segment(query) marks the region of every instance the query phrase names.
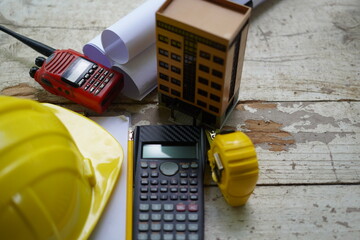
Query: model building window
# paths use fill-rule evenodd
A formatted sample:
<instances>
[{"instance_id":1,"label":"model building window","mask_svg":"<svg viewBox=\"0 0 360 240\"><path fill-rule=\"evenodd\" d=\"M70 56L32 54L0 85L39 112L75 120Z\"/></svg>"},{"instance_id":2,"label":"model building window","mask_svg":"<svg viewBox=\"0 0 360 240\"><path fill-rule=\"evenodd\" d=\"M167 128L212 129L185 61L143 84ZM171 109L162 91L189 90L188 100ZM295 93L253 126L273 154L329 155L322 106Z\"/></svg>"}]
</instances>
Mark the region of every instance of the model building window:
<instances>
[{"instance_id":1,"label":"model building window","mask_svg":"<svg viewBox=\"0 0 360 240\"><path fill-rule=\"evenodd\" d=\"M174 53L171 53L171 57L172 59L177 61L180 62L181 62L181 56L178 55Z\"/></svg>"},{"instance_id":2,"label":"model building window","mask_svg":"<svg viewBox=\"0 0 360 240\"><path fill-rule=\"evenodd\" d=\"M173 89L171 89L171 94L175 96L180 97L180 92Z\"/></svg>"},{"instance_id":3,"label":"model building window","mask_svg":"<svg viewBox=\"0 0 360 240\"><path fill-rule=\"evenodd\" d=\"M217 77L222 78L223 76L222 72L218 71L214 69L212 71L212 75Z\"/></svg>"},{"instance_id":4,"label":"model building window","mask_svg":"<svg viewBox=\"0 0 360 240\"><path fill-rule=\"evenodd\" d=\"M199 64L199 69L204 72L209 73L209 67L205 66L206 65Z\"/></svg>"},{"instance_id":5,"label":"model building window","mask_svg":"<svg viewBox=\"0 0 360 240\"><path fill-rule=\"evenodd\" d=\"M200 57L204 58L209 60L210 58L210 54L206 52L202 51L200 51Z\"/></svg>"},{"instance_id":6,"label":"model building window","mask_svg":"<svg viewBox=\"0 0 360 240\"><path fill-rule=\"evenodd\" d=\"M161 73L159 73L159 78L165 80L165 81L169 81L169 79L168 75Z\"/></svg>"},{"instance_id":7,"label":"model building window","mask_svg":"<svg viewBox=\"0 0 360 240\"><path fill-rule=\"evenodd\" d=\"M207 104L204 102L200 100L197 100L197 105L201 106L202 107L206 108Z\"/></svg>"},{"instance_id":8,"label":"model building window","mask_svg":"<svg viewBox=\"0 0 360 240\"><path fill-rule=\"evenodd\" d=\"M210 105L209 108L211 111L218 113L219 111L219 109L217 107Z\"/></svg>"},{"instance_id":9,"label":"model building window","mask_svg":"<svg viewBox=\"0 0 360 240\"><path fill-rule=\"evenodd\" d=\"M169 68L169 65L166 63L162 61L159 61L159 66L164 68L167 69Z\"/></svg>"},{"instance_id":10,"label":"model building window","mask_svg":"<svg viewBox=\"0 0 360 240\"><path fill-rule=\"evenodd\" d=\"M171 45L175 47L180 49L181 47L181 43L180 42L175 40L171 40Z\"/></svg>"},{"instance_id":11,"label":"model building window","mask_svg":"<svg viewBox=\"0 0 360 240\"><path fill-rule=\"evenodd\" d=\"M171 66L171 71L178 74L181 74L181 72L180 68L173 66Z\"/></svg>"},{"instance_id":12,"label":"model building window","mask_svg":"<svg viewBox=\"0 0 360 240\"><path fill-rule=\"evenodd\" d=\"M223 65L224 64L224 60L222 58L215 56L213 56L213 62L214 62L218 64Z\"/></svg>"},{"instance_id":13,"label":"model building window","mask_svg":"<svg viewBox=\"0 0 360 240\"><path fill-rule=\"evenodd\" d=\"M221 90L221 85L217 83L213 82L211 82L211 86L212 88L217 90Z\"/></svg>"},{"instance_id":14,"label":"model building window","mask_svg":"<svg viewBox=\"0 0 360 240\"><path fill-rule=\"evenodd\" d=\"M217 102L220 102L220 97L216 95L212 94L210 94L210 99L211 99Z\"/></svg>"},{"instance_id":15,"label":"model building window","mask_svg":"<svg viewBox=\"0 0 360 240\"><path fill-rule=\"evenodd\" d=\"M158 36L159 41L163 42L164 43L168 44L169 40L167 39L169 38L160 34Z\"/></svg>"},{"instance_id":16,"label":"model building window","mask_svg":"<svg viewBox=\"0 0 360 240\"><path fill-rule=\"evenodd\" d=\"M161 84L160 85L160 89L167 92L169 91L169 88L168 87Z\"/></svg>"},{"instance_id":17,"label":"model building window","mask_svg":"<svg viewBox=\"0 0 360 240\"><path fill-rule=\"evenodd\" d=\"M209 85L208 84L209 81L206 79L202 77L198 77L199 84L200 83L201 83L205 85Z\"/></svg>"},{"instance_id":18,"label":"model building window","mask_svg":"<svg viewBox=\"0 0 360 240\"><path fill-rule=\"evenodd\" d=\"M208 92L205 91L201 89L198 89L198 94L203 96L206 97L208 96Z\"/></svg>"},{"instance_id":19,"label":"model building window","mask_svg":"<svg viewBox=\"0 0 360 240\"><path fill-rule=\"evenodd\" d=\"M159 54L163 55L164 56L168 57L169 55L168 51L163 49L159 48Z\"/></svg>"},{"instance_id":20,"label":"model building window","mask_svg":"<svg viewBox=\"0 0 360 240\"><path fill-rule=\"evenodd\" d=\"M171 78L171 83L175 84L176 85L181 86L181 81L177 79L173 78Z\"/></svg>"}]
</instances>

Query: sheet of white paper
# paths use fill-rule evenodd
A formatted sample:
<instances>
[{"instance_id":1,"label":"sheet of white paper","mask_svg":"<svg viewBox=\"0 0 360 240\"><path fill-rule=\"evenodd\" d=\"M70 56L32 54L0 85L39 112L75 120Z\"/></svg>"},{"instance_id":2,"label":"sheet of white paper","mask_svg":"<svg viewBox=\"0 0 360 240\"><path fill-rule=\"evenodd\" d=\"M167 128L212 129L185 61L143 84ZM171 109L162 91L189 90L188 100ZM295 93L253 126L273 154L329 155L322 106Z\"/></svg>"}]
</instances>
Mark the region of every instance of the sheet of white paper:
<instances>
[{"instance_id":1,"label":"sheet of white paper","mask_svg":"<svg viewBox=\"0 0 360 240\"><path fill-rule=\"evenodd\" d=\"M83 51L84 55L97 62L109 68L111 68L113 64L111 60L105 55L105 51L101 42L101 34L100 34L93 39L83 46Z\"/></svg>"},{"instance_id":2,"label":"sheet of white paper","mask_svg":"<svg viewBox=\"0 0 360 240\"><path fill-rule=\"evenodd\" d=\"M155 18L156 12L165 1L166 0L148 0L137 8L108 28L101 33L101 41L106 55L115 62L121 64L127 63L127 62L150 46L155 43Z\"/></svg>"},{"instance_id":3,"label":"sheet of white paper","mask_svg":"<svg viewBox=\"0 0 360 240\"><path fill-rule=\"evenodd\" d=\"M92 120L96 122L109 132L122 146L124 153L124 158L118 182L100 219L89 239L90 240L120 240L125 239L126 229L126 202L127 180L127 148L129 124L129 118L124 116L116 116L114 117L91 117ZM95 142L93 146L97 146Z\"/></svg>"},{"instance_id":4,"label":"sheet of white paper","mask_svg":"<svg viewBox=\"0 0 360 240\"><path fill-rule=\"evenodd\" d=\"M141 100L154 89L157 87L157 73L156 48L155 44L153 44L126 64L119 65L115 64L113 68L123 73L124 75L124 87L122 91L122 94L130 98L137 100Z\"/></svg>"}]
</instances>

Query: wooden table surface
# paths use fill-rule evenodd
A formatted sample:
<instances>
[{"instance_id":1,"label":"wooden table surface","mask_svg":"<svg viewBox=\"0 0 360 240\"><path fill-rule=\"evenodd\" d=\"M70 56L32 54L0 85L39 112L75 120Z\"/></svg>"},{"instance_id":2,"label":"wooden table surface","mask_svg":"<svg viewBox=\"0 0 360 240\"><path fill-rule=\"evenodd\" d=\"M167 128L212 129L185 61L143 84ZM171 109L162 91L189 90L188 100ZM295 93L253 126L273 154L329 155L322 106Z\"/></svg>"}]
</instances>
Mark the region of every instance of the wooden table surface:
<instances>
[{"instance_id":1,"label":"wooden table surface","mask_svg":"<svg viewBox=\"0 0 360 240\"><path fill-rule=\"evenodd\" d=\"M225 124L247 133L256 145L260 168L260 177L253 195L244 207L234 208L228 206L216 186L212 184L205 186L205 225L206 239L222 240L247 239L360 239L360 0L301 0L268 0L253 11L248 38L240 92L240 102ZM0 0L0 24L59 49L71 48L81 52L84 44L145 1L143 0L78 0L46 0ZM62 98L47 93L27 74L39 54L11 37L0 32L0 94L23 97L58 104L77 111L85 111L90 115L95 114ZM156 90L139 103L120 96L104 115L112 115L126 113L131 114L132 125L171 123L169 111L158 106L157 95Z\"/></svg>"}]
</instances>

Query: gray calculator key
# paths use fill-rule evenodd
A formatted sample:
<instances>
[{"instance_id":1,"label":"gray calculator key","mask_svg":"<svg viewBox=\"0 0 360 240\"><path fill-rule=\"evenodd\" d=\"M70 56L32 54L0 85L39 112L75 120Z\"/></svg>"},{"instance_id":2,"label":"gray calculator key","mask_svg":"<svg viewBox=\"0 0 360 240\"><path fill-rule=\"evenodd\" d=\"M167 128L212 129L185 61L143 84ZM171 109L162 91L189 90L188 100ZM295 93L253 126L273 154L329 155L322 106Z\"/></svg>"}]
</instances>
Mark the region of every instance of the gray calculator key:
<instances>
[{"instance_id":1,"label":"gray calculator key","mask_svg":"<svg viewBox=\"0 0 360 240\"><path fill-rule=\"evenodd\" d=\"M161 214L151 214L151 220L154 221L160 221L161 219Z\"/></svg>"},{"instance_id":2,"label":"gray calculator key","mask_svg":"<svg viewBox=\"0 0 360 240\"><path fill-rule=\"evenodd\" d=\"M145 223L140 223L138 226L139 231L148 231L149 229L149 224Z\"/></svg>"},{"instance_id":3,"label":"gray calculator key","mask_svg":"<svg viewBox=\"0 0 360 240\"><path fill-rule=\"evenodd\" d=\"M179 167L177 163L173 162L165 162L160 165L160 170L163 174L167 176L171 176L175 174L179 169Z\"/></svg>"},{"instance_id":4,"label":"gray calculator key","mask_svg":"<svg viewBox=\"0 0 360 240\"><path fill-rule=\"evenodd\" d=\"M185 221L186 219L186 214L176 214L176 220L179 221Z\"/></svg>"},{"instance_id":5,"label":"gray calculator key","mask_svg":"<svg viewBox=\"0 0 360 240\"><path fill-rule=\"evenodd\" d=\"M142 221L148 221L149 219L149 214L147 213L141 213L143 214L139 214L139 220Z\"/></svg>"},{"instance_id":6,"label":"gray calculator key","mask_svg":"<svg viewBox=\"0 0 360 240\"><path fill-rule=\"evenodd\" d=\"M150 236L150 240L161 240L161 235L158 233L152 233Z\"/></svg>"},{"instance_id":7,"label":"gray calculator key","mask_svg":"<svg viewBox=\"0 0 360 240\"><path fill-rule=\"evenodd\" d=\"M174 214L170 213L171 214L164 214L164 221L168 221L167 222L175 220L174 219Z\"/></svg>"},{"instance_id":8,"label":"gray calculator key","mask_svg":"<svg viewBox=\"0 0 360 240\"><path fill-rule=\"evenodd\" d=\"M182 233L179 233L175 235L175 239L178 240L186 240L186 235Z\"/></svg>"},{"instance_id":9,"label":"gray calculator key","mask_svg":"<svg viewBox=\"0 0 360 240\"><path fill-rule=\"evenodd\" d=\"M138 238L136 239L141 240L148 240L148 235L145 233L140 233L139 235L138 233Z\"/></svg>"},{"instance_id":10,"label":"gray calculator key","mask_svg":"<svg viewBox=\"0 0 360 240\"><path fill-rule=\"evenodd\" d=\"M188 226L188 230L192 232L194 232L198 231L199 227L198 228L198 224L192 223L194 224L189 224Z\"/></svg>"},{"instance_id":11,"label":"gray calculator key","mask_svg":"<svg viewBox=\"0 0 360 240\"><path fill-rule=\"evenodd\" d=\"M159 223L152 223L151 226L151 231L160 231L161 229L161 224Z\"/></svg>"},{"instance_id":12,"label":"gray calculator key","mask_svg":"<svg viewBox=\"0 0 360 240\"><path fill-rule=\"evenodd\" d=\"M164 210L167 211L173 211L174 209L174 204L164 204Z\"/></svg>"},{"instance_id":13,"label":"gray calculator key","mask_svg":"<svg viewBox=\"0 0 360 240\"><path fill-rule=\"evenodd\" d=\"M167 224L164 224L163 228L165 232L166 231L173 231L174 227L174 224L169 224L171 223Z\"/></svg>"},{"instance_id":14,"label":"gray calculator key","mask_svg":"<svg viewBox=\"0 0 360 240\"><path fill-rule=\"evenodd\" d=\"M198 221L198 214L194 214L196 213L192 214L189 214L188 216L188 220L191 221Z\"/></svg>"},{"instance_id":15,"label":"gray calculator key","mask_svg":"<svg viewBox=\"0 0 360 240\"><path fill-rule=\"evenodd\" d=\"M140 204L139 206L139 210L142 211L149 211L150 207L150 205L148 204Z\"/></svg>"},{"instance_id":16,"label":"gray calculator key","mask_svg":"<svg viewBox=\"0 0 360 240\"><path fill-rule=\"evenodd\" d=\"M173 234L164 234L163 236L163 240L173 240L174 238Z\"/></svg>"},{"instance_id":17,"label":"gray calculator key","mask_svg":"<svg viewBox=\"0 0 360 240\"><path fill-rule=\"evenodd\" d=\"M151 207L152 211L161 211L162 207L162 205L160 204L151 204Z\"/></svg>"},{"instance_id":18,"label":"gray calculator key","mask_svg":"<svg viewBox=\"0 0 360 240\"><path fill-rule=\"evenodd\" d=\"M184 224L176 224L175 228L176 230L176 231L180 232L184 232L186 229L186 225Z\"/></svg>"},{"instance_id":19,"label":"gray calculator key","mask_svg":"<svg viewBox=\"0 0 360 240\"><path fill-rule=\"evenodd\" d=\"M189 234L189 240L199 240L199 235L197 234Z\"/></svg>"}]
</instances>

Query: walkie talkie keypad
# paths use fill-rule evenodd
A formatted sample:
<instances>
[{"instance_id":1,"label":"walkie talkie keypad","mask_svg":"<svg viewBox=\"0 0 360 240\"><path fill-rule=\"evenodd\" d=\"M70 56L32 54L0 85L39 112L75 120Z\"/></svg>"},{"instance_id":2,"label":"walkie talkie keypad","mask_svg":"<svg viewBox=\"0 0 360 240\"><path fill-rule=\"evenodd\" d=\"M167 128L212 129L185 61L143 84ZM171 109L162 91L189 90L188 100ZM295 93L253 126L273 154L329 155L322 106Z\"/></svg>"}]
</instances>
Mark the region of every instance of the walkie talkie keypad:
<instances>
[{"instance_id":1,"label":"walkie talkie keypad","mask_svg":"<svg viewBox=\"0 0 360 240\"><path fill-rule=\"evenodd\" d=\"M106 69L104 72L104 68L99 67L98 65L94 64L79 82L79 85L82 86L86 82L84 89L95 95L99 94L105 87L107 83L109 83L111 79L114 75L113 73L109 73Z\"/></svg>"}]
</instances>

